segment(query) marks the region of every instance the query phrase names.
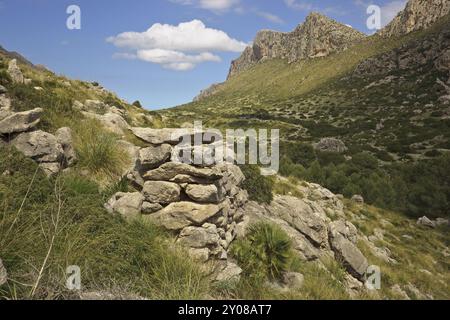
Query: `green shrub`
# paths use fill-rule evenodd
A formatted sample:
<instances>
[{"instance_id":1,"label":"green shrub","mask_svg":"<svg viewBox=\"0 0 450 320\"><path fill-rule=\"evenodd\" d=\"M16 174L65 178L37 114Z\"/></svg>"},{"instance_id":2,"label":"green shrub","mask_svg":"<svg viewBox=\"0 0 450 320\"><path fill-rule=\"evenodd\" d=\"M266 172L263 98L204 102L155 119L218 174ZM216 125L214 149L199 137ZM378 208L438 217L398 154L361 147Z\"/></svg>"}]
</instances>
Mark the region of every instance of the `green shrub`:
<instances>
[{"instance_id":1,"label":"green shrub","mask_svg":"<svg viewBox=\"0 0 450 320\"><path fill-rule=\"evenodd\" d=\"M132 105L138 108L143 109L142 105L138 99L137 101L133 102Z\"/></svg>"},{"instance_id":2,"label":"green shrub","mask_svg":"<svg viewBox=\"0 0 450 320\"><path fill-rule=\"evenodd\" d=\"M76 130L77 134L75 138L75 146L79 159L79 165L89 170L94 173L103 174L109 176L116 176L120 175L123 168L128 159L128 155L118 146L116 135L107 131L102 128L101 124L94 120L84 120L82 126Z\"/></svg>"},{"instance_id":3,"label":"green shrub","mask_svg":"<svg viewBox=\"0 0 450 320\"><path fill-rule=\"evenodd\" d=\"M258 279L262 279L266 278L273 279L279 279L283 273L288 270L289 265L291 258L291 241L288 235L279 227L275 225L267 223L258 223L250 227L246 238L237 242L232 248L232 254L236 259L246 275Z\"/></svg>"},{"instance_id":4,"label":"green shrub","mask_svg":"<svg viewBox=\"0 0 450 320\"><path fill-rule=\"evenodd\" d=\"M261 175L260 168L255 165L245 165L240 167L246 179L242 184L242 188L248 191L250 200L259 202L260 203L270 203L273 199L273 182L271 178Z\"/></svg>"}]
</instances>

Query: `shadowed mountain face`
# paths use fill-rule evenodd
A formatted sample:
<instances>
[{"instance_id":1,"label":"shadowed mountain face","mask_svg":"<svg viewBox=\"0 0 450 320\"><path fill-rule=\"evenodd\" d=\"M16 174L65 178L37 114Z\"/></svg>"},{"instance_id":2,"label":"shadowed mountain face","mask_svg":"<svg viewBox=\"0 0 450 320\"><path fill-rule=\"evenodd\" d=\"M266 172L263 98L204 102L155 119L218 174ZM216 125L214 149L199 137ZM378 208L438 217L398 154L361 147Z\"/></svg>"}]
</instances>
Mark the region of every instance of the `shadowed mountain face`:
<instances>
[{"instance_id":1,"label":"shadowed mountain face","mask_svg":"<svg viewBox=\"0 0 450 320\"><path fill-rule=\"evenodd\" d=\"M298 61L303 59L326 56L333 52L344 50L359 40L363 39L365 35L350 27L339 23L329 18L317 13L312 13L307 17L305 22L297 27L293 32L285 33L267 30L260 31L257 35L252 46L248 47L238 59L232 62L229 75L231 77L247 69L262 60L279 58L286 59L290 62Z\"/></svg>"},{"instance_id":2,"label":"shadowed mountain face","mask_svg":"<svg viewBox=\"0 0 450 320\"><path fill-rule=\"evenodd\" d=\"M428 28L438 20L450 12L450 0L412 0L407 3L406 8L397 15L392 22L391 22L382 30L378 33L384 37L392 37L404 35L414 31Z\"/></svg>"}]
</instances>

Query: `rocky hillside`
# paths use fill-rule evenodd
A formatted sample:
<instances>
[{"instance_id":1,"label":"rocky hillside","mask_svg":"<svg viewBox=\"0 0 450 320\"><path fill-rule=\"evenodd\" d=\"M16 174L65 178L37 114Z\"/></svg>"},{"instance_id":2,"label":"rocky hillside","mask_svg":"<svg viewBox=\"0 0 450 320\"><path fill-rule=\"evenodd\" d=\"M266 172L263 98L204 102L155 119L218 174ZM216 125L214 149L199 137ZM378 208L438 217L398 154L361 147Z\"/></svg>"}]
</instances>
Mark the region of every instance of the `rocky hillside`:
<instances>
[{"instance_id":1,"label":"rocky hillside","mask_svg":"<svg viewBox=\"0 0 450 320\"><path fill-rule=\"evenodd\" d=\"M289 33L284 33L266 30L260 31L257 35L252 45L246 49L238 59L232 62L228 78L229 78L249 68L257 63L266 59L285 59L289 62L293 62L310 58L321 57L327 56L331 53L344 50L358 41L364 38L364 35L350 27L341 24L329 18L318 13L311 13L306 19L304 23L300 25L293 31Z\"/></svg>"},{"instance_id":2,"label":"rocky hillside","mask_svg":"<svg viewBox=\"0 0 450 320\"><path fill-rule=\"evenodd\" d=\"M291 34L267 33L254 43L261 43L248 62L254 67L240 71L197 102L156 114L128 103L96 83L71 80L35 66L4 50L0 51L0 263L0 298L14 299L327 299L449 299L449 228L450 178L448 97L449 93L448 16L426 30L391 39L378 36L367 38L318 14L313 14ZM270 178L262 176L258 167L227 164L179 163L180 151L195 152L193 145L176 146L181 139L199 134L183 124L195 118L214 128L281 128L282 142L280 175ZM75 291L66 289L66 267L80 266L83 288ZM373 266L381 272L381 287L375 290L366 284ZM279 49L291 36L295 45L288 50ZM203 149L214 145L202 138Z\"/></svg>"},{"instance_id":3,"label":"rocky hillside","mask_svg":"<svg viewBox=\"0 0 450 320\"><path fill-rule=\"evenodd\" d=\"M402 11L384 28L378 33L384 37L396 37L404 35L411 32L428 28L441 18L450 13L450 1L446 0L412 0L407 3L406 8Z\"/></svg>"}]
</instances>

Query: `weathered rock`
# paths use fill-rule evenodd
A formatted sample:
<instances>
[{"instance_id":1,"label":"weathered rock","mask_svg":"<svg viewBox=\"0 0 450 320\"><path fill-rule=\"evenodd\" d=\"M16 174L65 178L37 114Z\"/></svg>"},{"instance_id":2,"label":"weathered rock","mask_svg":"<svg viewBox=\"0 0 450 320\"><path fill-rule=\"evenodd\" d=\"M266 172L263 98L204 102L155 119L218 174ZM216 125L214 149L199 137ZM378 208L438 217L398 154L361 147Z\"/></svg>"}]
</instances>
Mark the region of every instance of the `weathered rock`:
<instances>
[{"instance_id":1,"label":"weathered rock","mask_svg":"<svg viewBox=\"0 0 450 320\"><path fill-rule=\"evenodd\" d=\"M218 205L210 204L198 204L190 202L177 202L171 204L159 211L146 217L146 218L155 223L166 228L166 229L176 231L192 225L197 226L203 225L207 220L220 212L220 208Z\"/></svg>"},{"instance_id":2,"label":"weathered rock","mask_svg":"<svg viewBox=\"0 0 450 320\"><path fill-rule=\"evenodd\" d=\"M39 167L41 167L46 174L48 176L52 176L58 174L61 170L62 168L60 163L56 162L50 162L48 163L41 163L40 162Z\"/></svg>"},{"instance_id":3,"label":"weathered rock","mask_svg":"<svg viewBox=\"0 0 450 320\"><path fill-rule=\"evenodd\" d=\"M107 108L107 107L102 101L96 100L86 100L83 105L83 109L93 112L97 112L101 113L105 111ZM81 105L77 103L77 107L79 107Z\"/></svg>"},{"instance_id":4,"label":"weathered rock","mask_svg":"<svg viewBox=\"0 0 450 320\"><path fill-rule=\"evenodd\" d=\"M7 271L3 264L3 263L0 257L0 286L1 286L7 282Z\"/></svg>"},{"instance_id":5,"label":"weathered rock","mask_svg":"<svg viewBox=\"0 0 450 320\"><path fill-rule=\"evenodd\" d=\"M140 128L135 127L130 129L135 136L146 142L150 143L154 145L169 144L178 144L184 136L189 136L193 134L193 129L166 128L162 129Z\"/></svg>"},{"instance_id":6,"label":"weathered rock","mask_svg":"<svg viewBox=\"0 0 450 320\"><path fill-rule=\"evenodd\" d=\"M11 106L11 99L6 96L7 95L1 94L0 95L0 120L1 120L5 118L10 115L11 115L11 110L10 112Z\"/></svg>"},{"instance_id":7,"label":"weathered rock","mask_svg":"<svg viewBox=\"0 0 450 320\"><path fill-rule=\"evenodd\" d=\"M64 152L61 146L58 142L56 137L51 134L38 130L39 131L28 132L20 134L12 140L11 139L11 144L15 147L27 157L31 158L39 163L61 163L64 156Z\"/></svg>"},{"instance_id":8,"label":"weathered rock","mask_svg":"<svg viewBox=\"0 0 450 320\"><path fill-rule=\"evenodd\" d=\"M354 202L360 204L364 204L364 198L360 195L353 195L351 199Z\"/></svg>"},{"instance_id":9,"label":"weathered rock","mask_svg":"<svg viewBox=\"0 0 450 320\"><path fill-rule=\"evenodd\" d=\"M207 248L189 248L189 255L195 260L199 262L206 262L209 260L210 254L210 250Z\"/></svg>"},{"instance_id":10,"label":"weathered rock","mask_svg":"<svg viewBox=\"0 0 450 320\"><path fill-rule=\"evenodd\" d=\"M435 221L435 225L438 226L443 226L448 225L446 226L450 225L450 220L448 219L441 218L437 218Z\"/></svg>"},{"instance_id":11,"label":"weathered rock","mask_svg":"<svg viewBox=\"0 0 450 320\"><path fill-rule=\"evenodd\" d=\"M289 196L276 196L270 206L267 207L267 211L273 216L281 219L285 221L306 237L314 246L321 247L328 247L328 239L326 221L325 222L326 216L320 216L318 212L314 211L308 203L300 199Z\"/></svg>"},{"instance_id":12,"label":"weathered rock","mask_svg":"<svg viewBox=\"0 0 450 320\"><path fill-rule=\"evenodd\" d=\"M322 138L318 143L314 145L315 149L324 152L329 152L342 153L348 150L344 142L338 139L334 138Z\"/></svg>"},{"instance_id":13,"label":"weathered rock","mask_svg":"<svg viewBox=\"0 0 450 320\"><path fill-rule=\"evenodd\" d=\"M9 62L7 71L13 82L16 83L23 84L24 82L24 77L20 69L17 64L17 60L15 59L13 59Z\"/></svg>"},{"instance_id":14,"label":"weathered rock","mask_svg":"<svg viewBox=\"0 0 450 320\"><path fill-rule=\"evenodd\" d=\"M102 114L98 114L91 112L82 112L85 117L98 120L107 130L114 133L119 135L123 135L130 127L123 117L115 113L109 112Z\"/></svg>"},{"instance_id":15,"label":"weathered rock","mask_svg":"<svg viewBox=\"0 0 450 320\"><path fill-rule=\"evenodd\" d=\"M354 244L356 244L357 240L357 230L356 228L351 222L343 220L338 220L329 224L329 233L333 235L334 236L338 234L340 234L341 235Z\"/></svg>"},{"instance_id":16,"label":"weathered rock","mask_svg":"<svg viewBox=\"0 0 450 320\"><path fill-rule=\"evenodd\" d=\"M228 78L250 68L259 62L268 59L286 59L291 62L312 58L326 56L334 52L345 50L356 42L364 38L363 34L352 28L338 23L335 21L317 13L311 13L303 24L299 25L293 32L285 33L266 30L260 31L257 35L252 45L246 48L240 57L232 62Z\"/></svg>"},{"instance_id":17,"label":"weathered rock","mask_svg":"<svg viewBox=\"0 0 450 320\"><path fill-rule=\"evenodd\" d=\"M157 203L152 203L144 201L142 205L142 214L151 214L155 212L159 211L164 208L159 204Z\"/></svg>"},{"instance_id":18,"label":"weathered rock","mask_svg":"<svg viewBox=\"0 0 450 320\"><path fill-rule=\"evenodd\" d=\"M284 274L283 275L283 284L284 284L290 289L297 290L302 288L304 282L304 278L303 274L294 272L288 272Z\"/></svg>"},{"instance_id":19,"label":"weathered rock","mask_svg":"<svg viewBox=\"0 0 450 320\"><path fill-rule=\"evenodd\" d=\"M367 260L358 248L349 240L341 234L339 229L332 228L334 229L330 229L329 236L330 243L331 247L335 254L337 260L342 263L349 273L358 279L362 280L367 271L369 265Z\"/></svg>"},{"instance_id":20,"label":"weathered rock","mask_svg":"<svg viewBox=\"0 0 450 320\"><path fill-rule=\"evenodd\" d=\"M172 149L171 145L164 144L157 146L152 146L139 150L140 170L145 171L157 168L166 161L170 160Z\"/></svg>"},{"instance_id":21,"label":"weathered rock","mask_svg":"<svg viewBox=\"0 0 450 320\"><path fill-rule=\"evenodd\" d=\"M216 186L214 185L195 185L191 184L186 187L185 191L188 196L193 200L197 202L204 203L217 203L221 200L220 197L219 192Z\"/></svg>"},{"instance_id":22,"label":"weathered rock","mask_svg":"<svg viewBox=\"0 0 450 320\"><path fill-rule=\"evenodd\" d=\"M143 190L143 194L146 200L153 203L157 203L165 205L170 203L179 201L180 197L181 189L179 185L175 183L163 181L147 181L144 185Z\"/></svg>"},{"instance_id":23,"label":"weathered rock","mask_svg":"<svg viewBox=\"0 0 450 320\"><path fill-rule=\"evenodd\" d=\"M218 246L219 240L220 242L220 237L216 226L212 224L205 224L201 227L187 227L182 230L177 241L182 244L189 247L194 248L201 248Z\"/></svg>"},{"instance_id":24,"label":"weathered rock","mask_svg":"<svg viewBox=\"0 0 450 320\"><path fill-rule=\"evenodd\" d=\"M40 118L44 110L40 108L37 108L29 111L13 113L0 121L0 135L25 132L33 128L40 122Z\"/></svg>"},{"instance_id":25,"label":"weathered rock","mask_svg":"<svg viewBox=\"0 0 450 320\"><path fill-rule=\"evenodd\" d=\"M64 158L67 165L68 166L72 166L77 160L77 156L74 148L73 145L72 130L71 129L67 127L63 127L63 128L58 129L55 134L58 143L62 146L64 153Z\"/></svg>"},{"instance_id":26,"label":"weathered rock","mask_svg":"<svg viewBox=\"0 0 450 320\"><path fill-rule=\"evenodd\" d=\"M378 33L383 37L396 37L407 34L414 31L428 28L429 27L442 17L446 15L450 12L450 2L447 0L429 0L425 1L421 0L412 0L408 1L404 10L399 12L397 16L384 28Z\"/></svg>"},{"instance_id":27,"label":"weathered rock","mask_svg":"<svg viewBox=\"0 0 450 320\"><path fill-rule=\"evenodd\" d=\"M240 277L241 274L243 270L236 264L232 262L228 261L224 269L222 269L216 277L216 281L221 282L239 281Z\"/></svg>"},{"instance_id":28,"label":"weathered rock","mask_svg":"<svg viewBox=\"0 0 450 320\"><path fill-rule=\"evenodd\" d=\"M423 216L417 220L417 224L420 225L432 228L435 228L436 226L435 222L434 222L425 216Z\"/></svg>"},{"instance_id":29,"label":"weathered rock","mask_svg":"<svg viewBox=\"0 0 450 320\"><path fill-rule=\"evenodd\" d=\"M141 212L144 199L144 197L140 192L128 193L118 192L109 200L107 204L105 204L105 208L111 213L118 213L122 215L127 218L134 218L139 216Z\"/></svg>"},{"instance_id":30,"label":"weathered rock","mask_svg":"<svg viewBox=\"0 0 450 320\"><path fill-rule=\"evenodd\" d=\"M198 168L182 163L169 162L164 164L157 169L147 172L144 176L144 180L168 181L174 178L179 175L187 175L199 178L207 179L212 181L220 179L223 175L216 169L206 168Z\"/></svg>"}]
</instances>

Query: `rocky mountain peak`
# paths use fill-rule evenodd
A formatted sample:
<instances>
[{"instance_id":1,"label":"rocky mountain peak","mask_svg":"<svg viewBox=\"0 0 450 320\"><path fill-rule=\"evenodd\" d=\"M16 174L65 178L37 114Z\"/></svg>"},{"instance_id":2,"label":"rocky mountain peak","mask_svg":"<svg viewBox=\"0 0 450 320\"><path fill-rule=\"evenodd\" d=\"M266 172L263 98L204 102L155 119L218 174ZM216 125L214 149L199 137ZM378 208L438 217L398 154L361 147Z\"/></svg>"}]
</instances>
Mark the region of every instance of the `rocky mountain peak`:
<instances>
[{"instance_id":1,"label":"rocky mountain peak","mask_svg":"<svg viewBox=\"0 0 450 320\"><path fill-rule=\"evenodd\" d=\"M429 27L442 17L450 13L450 0L410 0L403 11L399 12L397 16L383 29L378 33L384 37L394 37L404 35L417 30L425 29Z\"/></svg>"},{"instance_id":2,"label":"rocky mountain peak","mask_svg":"<svg viewBox=\"0 0 450 320\"><path fill-rule=\"evenodd\" d=\"M233 61L230 70L229 77L247 69L260 61L267 59L286 59L291 62L312 58L327 56L331 53L344 50L357 41L363 39L365 35L348 26L339 23L317 12L314 12L308 15L304 23L299 25L294 31L286 33L269 30L263 30L258 33L254 41L252 46L247 47L241 56L237 60Z\"/></svg>"}]
</instances>

